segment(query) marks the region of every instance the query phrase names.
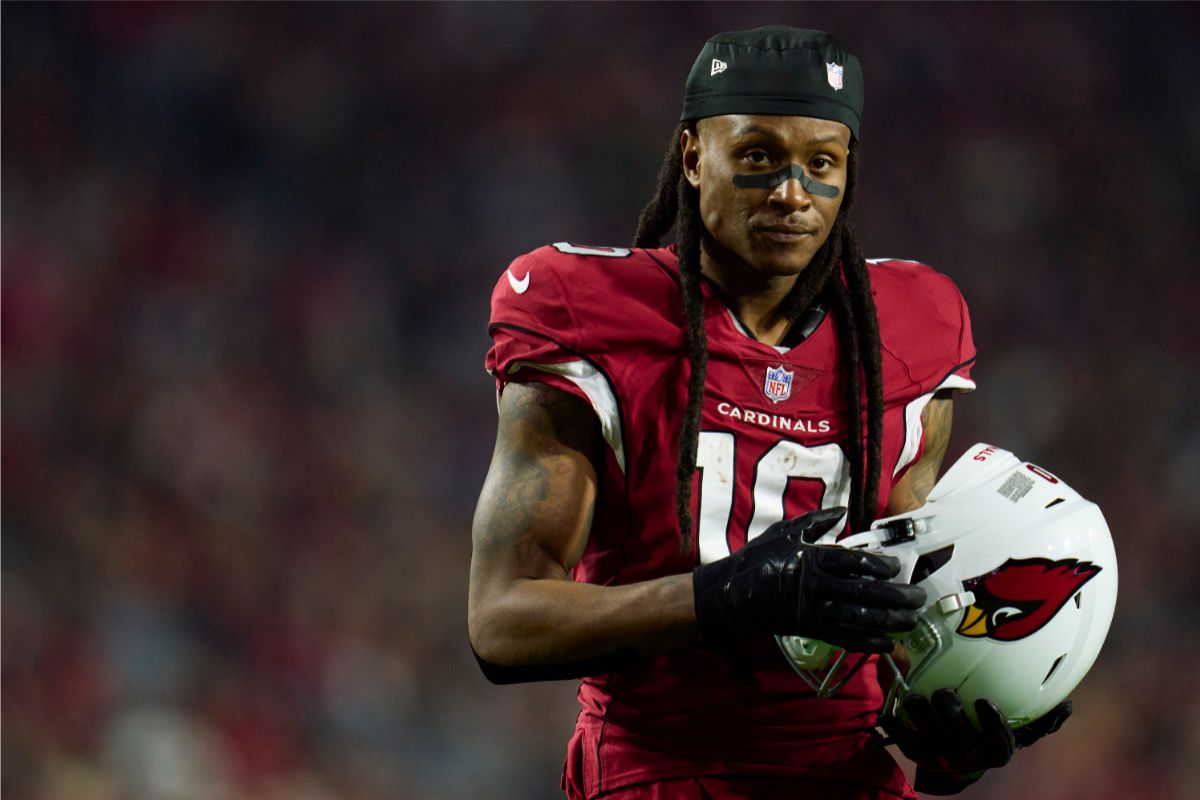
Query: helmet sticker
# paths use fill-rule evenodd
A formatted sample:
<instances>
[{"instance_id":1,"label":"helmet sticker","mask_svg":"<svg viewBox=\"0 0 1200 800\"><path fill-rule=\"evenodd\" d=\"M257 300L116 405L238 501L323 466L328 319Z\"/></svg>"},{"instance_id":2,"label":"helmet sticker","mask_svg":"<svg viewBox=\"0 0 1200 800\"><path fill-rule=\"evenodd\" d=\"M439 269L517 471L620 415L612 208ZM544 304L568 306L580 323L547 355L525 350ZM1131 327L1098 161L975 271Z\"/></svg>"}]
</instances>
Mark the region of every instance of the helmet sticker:
<instances>
[{"instance_id":1,"label":"helmet sticker","mask_svg":"<svg viewBox=\"0 0 1200 800\"><path fill-rule=\"evenodd\" d=\"M1033 479L1018 471L1014 471L1003 483L998 489L998 493L1014 502L1018 501L1028 493L1034 484Z\"/></svg>"},{"instance_id":2,"label":"helmet sticker","mask_svg":"<svg viewBox=\"0 0 1200 800\"><path fill-rule=\"evenodd\" d=\"M975 603L966 609L956 633L969 638L985 637L1000 641L1013 641L1025 638L1045 626L1083 585L1102 570L1090 562L1073 559L1054 561L1042 558L1010 559L991 572L963 581L964 587L975 595Z\"/></svg>"}]
</instances>

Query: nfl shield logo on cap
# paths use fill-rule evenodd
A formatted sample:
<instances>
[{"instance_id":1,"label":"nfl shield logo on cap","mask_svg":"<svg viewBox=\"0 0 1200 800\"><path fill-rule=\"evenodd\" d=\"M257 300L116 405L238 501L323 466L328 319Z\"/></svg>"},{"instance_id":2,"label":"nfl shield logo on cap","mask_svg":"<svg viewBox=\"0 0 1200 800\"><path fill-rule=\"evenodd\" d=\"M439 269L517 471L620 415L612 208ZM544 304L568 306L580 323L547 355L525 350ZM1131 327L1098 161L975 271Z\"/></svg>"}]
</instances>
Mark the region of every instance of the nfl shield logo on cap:
<instances>
[{"instance_id":1,"label":"nfl shield logo on cap","mask_svg":"<svg viewBox=\"0 0 1200 800\"><path fill-rule=\"evenodd\" d=\"M767 368L764 386L764 393L766 397L776 403L782 402L790 397L794 373L783 368L782 364L774 368Z\"/></svg>"},{"instance_id":2,"label":"nfl shield logo on cap","mask_svg":"<svg viewBox=\"0 0 1200 800\"><path fill-rule=\"evenodd\" d=\"M829 85L836 90L841 90L843 86L844 69L842 65L830 62L826 62L827 78Z\"/></svg>"}]
</instances>

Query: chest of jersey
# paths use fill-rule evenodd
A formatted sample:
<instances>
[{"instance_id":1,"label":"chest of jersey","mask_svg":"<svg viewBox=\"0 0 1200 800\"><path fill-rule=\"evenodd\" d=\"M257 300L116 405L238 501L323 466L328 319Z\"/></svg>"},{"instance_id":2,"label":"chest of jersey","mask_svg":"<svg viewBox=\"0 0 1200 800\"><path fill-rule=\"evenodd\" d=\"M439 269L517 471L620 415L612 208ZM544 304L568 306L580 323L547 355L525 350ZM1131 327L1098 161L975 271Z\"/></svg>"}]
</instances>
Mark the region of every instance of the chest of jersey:
<instances>
[{"instance_id":1,"label":"chest of jersey","mask_svg":"<svg viewBox=\"0 0 1200 800\"><path fill-rule=\"evenodd\" d=\"M777 521L818 508L849 505L852 469L847 450L850 409L846 378L847 353L839 346L837 321L828 316L805 341L784 352L748 337L715 293L703 285L708 361L691 501L695 529L680 534L675 511L680 429L687 409L690 366L686 353L681 292L673 252L555 246L519 258L497 284L493 297L493 346L487 366L501 381L515 374L537 374L588 400L597 412L608 447L588 548L574 571L577 579L601 583L624 583L690 570L698 561L713 561L739 548ZM950 388L970 389L969 367L974 355L966 309L952 282L920 264L888 261L869 265L881 339L884 406L880 484L874 514L882 512L895 481L919 455L922 437L920 413L934 391L956 380Z\"/></svg>"},{"instance_id":2,"label":"chest of jersey","mask_svg":"<svg viewBox=\"0 0 1200 800\"><path fill-rule=\"evenodd\" d=\"M819 337L783 354L736 334L715 338L711 345L694 488L698 559L706 563L723 557L762 533L773 522L818 508L849 505L850 465L841 445L847 430L845 396L831 337L822 329Z\"/></svg>"},{"instance_id":3,"label":"chest of jersey","mask_svg":"<svg viewBox=\"0 0 1200 800\"><path fill-rule=\"evenodd\" d=\"M685 570L729 555L777 521L816 509L850 505L851 465L843 445L848 435L848 406L835 327L829 319L806 341L784 353L741 334L730 318L710 317L708 368L692 494L694 528L691 552L682 554L674 504L678 434L686 402L688 363L676 357L642 361L637 376L623 387L622 405L626 408L626 473L620 485L609 484L609 492L624 493L630 529L622 538L621 583ZM879 511L886 502L894 470L912 432L902 397L885 405ZM603 549L603 538L594 540Z\"/></svg>"}]
</instances>

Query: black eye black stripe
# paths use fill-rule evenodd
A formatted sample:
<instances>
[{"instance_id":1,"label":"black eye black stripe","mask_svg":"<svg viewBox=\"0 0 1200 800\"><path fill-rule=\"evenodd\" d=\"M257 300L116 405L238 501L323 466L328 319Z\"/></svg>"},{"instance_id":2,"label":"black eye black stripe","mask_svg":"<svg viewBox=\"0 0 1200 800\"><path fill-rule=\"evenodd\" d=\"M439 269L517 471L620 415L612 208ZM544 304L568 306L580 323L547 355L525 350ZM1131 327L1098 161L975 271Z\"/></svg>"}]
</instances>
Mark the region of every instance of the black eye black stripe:
<instances>
[{"instance_id":1,"label":"black eye black stripe","mask_svg":"<svg viewBox=\"0 0 1200 800\"><path fill-rule=\"evenodd\" d=\"M732 181L736 188L773 188L792 178L798 179L805 191L812 195L827 198L833 198L838 196L840 190L835 186L817 181L809 177L802 167L796 164L790 164L772 173L753 175L734 175Z\"/></svg>"}]
</instances>

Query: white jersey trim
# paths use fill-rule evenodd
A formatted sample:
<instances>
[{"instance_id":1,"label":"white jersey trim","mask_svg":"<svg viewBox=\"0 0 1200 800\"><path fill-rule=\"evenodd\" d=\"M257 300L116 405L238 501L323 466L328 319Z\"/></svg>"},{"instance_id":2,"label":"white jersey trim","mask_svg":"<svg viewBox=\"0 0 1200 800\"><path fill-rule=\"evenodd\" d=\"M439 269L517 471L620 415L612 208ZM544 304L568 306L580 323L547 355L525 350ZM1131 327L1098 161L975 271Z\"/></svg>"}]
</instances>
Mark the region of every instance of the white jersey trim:
<instances>
[{"instance_id":1,"label":"white jersey trim","mask_svg":"<svg viewBox=\"0 0 1200 800\"><path fill-rule=\"evenodd\" d=\"M953 374L945 379L932 391L917 398L905 406L905 441L893 473L893 478L910 465L917 457L923 438L923 426L921 415L925 407L937 391L952 389L965 392L972 391L976 388L975 382L961 376Z\"/></svg>"},{"instance_id":2,"label":"white jersey trim","mask_svg":"<svg viewBox=\"0 0 1200 800\"><path fill-rule=\"evenodd\" d=\"M510 374L527 367L563 377L569 380L581 390L590 402L600 422L603 437L612 450L623 474L626 468L619 408L615 393L605 376L588 361L580 360L550 364L546 364L529 361L513 361L508 370Z\"/></svg>"},{"instance_id":3,"label":"white jersey trim","mask_svg":"<svg viewBox=\"0 0 1200 800\"><path fill-rule=\"evenodd\" d=\"M924 263L914 259L896 258L867 258L863 259L868 263L877 264L887 262L897 262L917 264L922 264Z\"/></svg>"}]
</instances>

